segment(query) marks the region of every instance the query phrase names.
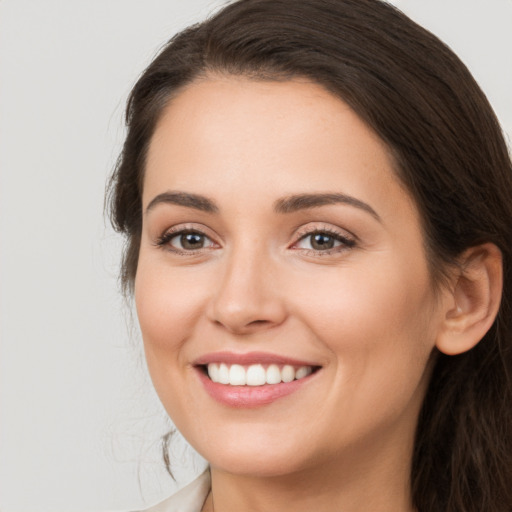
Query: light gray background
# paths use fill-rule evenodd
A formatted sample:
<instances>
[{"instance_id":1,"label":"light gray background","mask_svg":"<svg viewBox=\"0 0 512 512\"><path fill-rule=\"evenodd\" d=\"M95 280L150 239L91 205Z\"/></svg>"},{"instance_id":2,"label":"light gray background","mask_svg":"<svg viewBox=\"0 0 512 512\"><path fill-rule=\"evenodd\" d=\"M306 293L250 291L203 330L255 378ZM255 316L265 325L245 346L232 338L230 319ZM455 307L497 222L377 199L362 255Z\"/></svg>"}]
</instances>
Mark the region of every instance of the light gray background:
<instances>
[{"instance_id":1,"label":"light gray background","mask_svg":"<svg viewBox=\"0 0 512 512\"><path fill-rule=\"evenodd\" d=\"M220 0L0 0L0 468L0 509L4 512L129 510L160 499L176 487L161 468L159 437L168 427L145 373L137 327L119 295L116 278L121 243L102 218L104 186L123 139L122 111L130 87L162 43L178 30L203 17L224 2ZM445 40L462 57L488 95L509 135L512 131L512 0L395 0L401 9ZM177 443L175 456L180 485L202 468L199 460L187 468L187 450Z\"/></svg>"}]
</instances>

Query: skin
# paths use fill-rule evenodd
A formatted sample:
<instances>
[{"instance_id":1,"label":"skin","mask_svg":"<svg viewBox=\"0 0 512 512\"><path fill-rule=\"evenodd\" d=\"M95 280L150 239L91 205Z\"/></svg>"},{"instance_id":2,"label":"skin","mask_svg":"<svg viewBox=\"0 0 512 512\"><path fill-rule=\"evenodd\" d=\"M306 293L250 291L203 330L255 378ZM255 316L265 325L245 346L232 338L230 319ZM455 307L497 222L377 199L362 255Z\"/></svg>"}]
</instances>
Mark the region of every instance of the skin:
<instances>
[{"instance_id":1,"label":"skin","mask_svg":"<svg viewBox=\"0 0 512 512\"><path fill-rule=\"evenodd\" d=\"M211 464L212 490L204 510L291 511L412 511L409 477L414 431L430 373L432 351L444 329L447 311L454 308L453 293L434 291L428 268L417 208L394 174L393 161L385 145L347 105L318 85L306 81L260 82L242 78L214 77L188 85L165 109L149 146L143 196L144 217L135 296L149 370L160 399L179 430ZM205 391L192 364L199 356L216 351L246 352L260 351L316 362L322 369L296 392L267 405L250 409L232 408L214 401ZM303 193L342 193L367 204L375 214L354 204L335 203L284 213L274 209L277 200ZM160 194L177 191L205 196L216 204L216 213L163 201L147 207ZM158 246L163 235L185 229L205 233L203 248L191 252L180 248L180 235ZM337 242L332 250L313 248L310 234L323 229L349 239L351 243Z\"/></svg>"}]
</instances>

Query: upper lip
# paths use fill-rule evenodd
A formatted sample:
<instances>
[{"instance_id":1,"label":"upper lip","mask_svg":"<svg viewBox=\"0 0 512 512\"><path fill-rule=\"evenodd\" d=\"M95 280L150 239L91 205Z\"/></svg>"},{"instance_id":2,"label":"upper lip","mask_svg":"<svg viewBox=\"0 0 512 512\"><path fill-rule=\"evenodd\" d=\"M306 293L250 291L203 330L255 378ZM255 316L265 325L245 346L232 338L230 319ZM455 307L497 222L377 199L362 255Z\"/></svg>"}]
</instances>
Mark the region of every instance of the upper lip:
<instances>
[{"instance_id":1,"label":"upper lip","mask_svg":"<svg viewBox=\"0 0 512 512\"><path fill-rule=\"evenodd\" d=\"M230 352L223 351L219 352L215 352L203 355L196 359L193 364L197 366L202 365L206 365L210 363L220 363L246 365L259 364L270 364L299 366L320 366L319 364L309 361L301 360L271 353L261 352L235 353Z\"/></svg>"}]
</instances>

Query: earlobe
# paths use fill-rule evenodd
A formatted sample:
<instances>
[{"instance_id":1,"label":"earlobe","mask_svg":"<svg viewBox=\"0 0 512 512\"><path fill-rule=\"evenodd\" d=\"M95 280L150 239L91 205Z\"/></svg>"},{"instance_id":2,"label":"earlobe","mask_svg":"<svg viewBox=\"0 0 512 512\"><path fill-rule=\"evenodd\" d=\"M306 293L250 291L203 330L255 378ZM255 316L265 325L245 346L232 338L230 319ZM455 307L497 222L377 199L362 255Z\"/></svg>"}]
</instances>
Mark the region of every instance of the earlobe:
<instances>
[{"instance_id":1,"label":"earlobe","mask_svg":"<svg viewBox=\"0 0 512 512\"><path fill-rule=\"evenodd\" d=\"M502 253L495 244L487 243L467 249L460 259L460 269L454 277L452 290L449 292L451 296L444 313L443 325L438 334L436 344L437 348L442 352L448 355L456 355L467 351L474 347L484 336L493 324L499 309L501 298L503 282Z\"/></svg>"}]
</instances>

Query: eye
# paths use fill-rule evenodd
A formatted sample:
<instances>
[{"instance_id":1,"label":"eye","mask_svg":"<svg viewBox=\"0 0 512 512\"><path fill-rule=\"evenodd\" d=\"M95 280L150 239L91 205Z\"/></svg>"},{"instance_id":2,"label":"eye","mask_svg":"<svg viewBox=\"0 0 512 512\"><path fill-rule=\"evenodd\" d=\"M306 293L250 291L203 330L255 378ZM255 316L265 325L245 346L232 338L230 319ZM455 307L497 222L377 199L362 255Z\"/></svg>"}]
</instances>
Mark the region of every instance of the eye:
<instances>
[{"instance_id":1,"label":"eye","mask_svg":"<svg viewBox=\"0 0 512 512\"><path fill-rule=\"evenodd\" d=\"M302 236L294 246L294 248L301 249L310 250L318 252L330 252L352 247L357 243L352 239L339 233L329 230L315 230L317 231L310 232Z\"/></svg>"},{"instance_id":2,"label":"eye","mask_svg":"<svg viewBox=\"0 0 512 512\"><path fill-rule=\"evenodd\" d=\"M215 243L207 236L205 234L198 231L190 230L183 230L179 231L173 231L165 233L162 237L158 239L157 244L158 246L167 247L171 250L178 252L192 252L207 248L214 247Z\"/></svg>"}]
</instances>

